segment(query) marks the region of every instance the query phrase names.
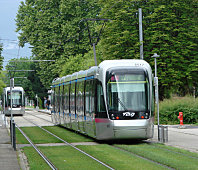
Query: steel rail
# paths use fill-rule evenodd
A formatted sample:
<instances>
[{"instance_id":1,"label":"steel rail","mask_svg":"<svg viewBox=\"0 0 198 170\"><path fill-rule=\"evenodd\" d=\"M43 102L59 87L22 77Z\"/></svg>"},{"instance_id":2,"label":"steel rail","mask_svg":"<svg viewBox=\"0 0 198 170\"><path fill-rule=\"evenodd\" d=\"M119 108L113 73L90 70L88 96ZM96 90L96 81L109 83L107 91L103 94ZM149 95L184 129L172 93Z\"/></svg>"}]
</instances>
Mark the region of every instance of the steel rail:
<instances>
[{"instance_id":1,"label":"steel rail","mask_svg":"<svg viewBox=\"0 0 198 170\"><path fill-rule=\"evenodd\" d=\"M57 169L53 163L47 159L47 158L34 144L27 136L17 125L18 124L15 124L18 129L28 141L32 146L44 160L50 167L51 169L56 170L57 170Z\"/></svg>"},{"instance_id":2,"label":"steel rail","mask_svg":"<svg viewBox=\"0 0 198 170\"><path fill-rule=\"evenodd\" d=\"M38 118L44 120L53 124L56 124L54 123L53 122L40 117L30 113L27 113L27 110L26 113L33 116ZM43 113L43 114L47 115L44 113ZM49 114L49 116L50 116L50 115Z\"/></svg>"},{"instance_id":3,"label":"steel rail","mask_svg":"<svg viewBox=\"0 0 198 170\"><path fill-rule=\"evenodd\" d=\"M166 168L168 169L175 170L174 168L168 166L158 162L152 160L139 155L132 152L119 147L118 146L114 146L110 145L111 146L122 151L129 153L137 157L148 161L156 164Z\"/></svg>"},{"instance_id":4,"label":"steel rail","mask_svg":"<svg viewBox=\"0 0 198 170\"><path fill-rule=\"evenodd\" d=\"M101 164L102 165L108 168L108 169L115 170L113 168L99 160L85 152L75 146L70 143L69 143L66 141L62 139L54 134L38 125L31 121L25 118L23 119L25 119L33 124L38 127L50 134L66 144L77 150L82 153L94 160Z\"/></svg>"}]
</instances>

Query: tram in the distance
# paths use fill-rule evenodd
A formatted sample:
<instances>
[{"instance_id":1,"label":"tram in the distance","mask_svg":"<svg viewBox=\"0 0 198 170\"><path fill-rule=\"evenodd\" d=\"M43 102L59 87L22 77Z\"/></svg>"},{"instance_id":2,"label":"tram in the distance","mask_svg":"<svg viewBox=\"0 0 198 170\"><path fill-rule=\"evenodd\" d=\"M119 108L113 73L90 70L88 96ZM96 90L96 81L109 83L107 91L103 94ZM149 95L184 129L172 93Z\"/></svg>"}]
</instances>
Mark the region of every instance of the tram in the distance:
<instances>
[{"instance_id":1,"label":"tram in the distance","mask_svg":"<svg viewBox=\"0 0 198 170\"><path fill-rule=\"evenodd\" d=\"M154 106L152 78L152 71L150 66L145 60L109 60L101 62L99 66L95 66L85 71L81 71L64 77L55 79L52 84L52 117L55 122L56 123L77 131L100 140L119 139L147 139L153 137L154 125Z\"/></svg>"},{"instance_id":2,"label":"tram in the distance","mask_svg":"<svg viewBox=\"0 0 198 170\"><path fill-rule=\"evenodd\" d=\"M15 87L13 88L12 89L12 114L15 115L23 115L25 112L25 96L24 98L25 93L23 88L21 87ZM10 116L11 114L11 96L10 87L7 87L3 89L2 100L3 113L7 116Z\"/></svg>"}]
</instances>

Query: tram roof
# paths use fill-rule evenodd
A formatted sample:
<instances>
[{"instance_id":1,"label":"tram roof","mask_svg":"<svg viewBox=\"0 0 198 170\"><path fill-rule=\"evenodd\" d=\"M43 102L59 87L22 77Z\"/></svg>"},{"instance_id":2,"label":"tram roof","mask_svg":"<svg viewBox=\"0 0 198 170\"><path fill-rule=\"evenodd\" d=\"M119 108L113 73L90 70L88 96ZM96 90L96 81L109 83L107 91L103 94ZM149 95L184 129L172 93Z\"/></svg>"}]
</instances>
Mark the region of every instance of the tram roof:
<instances>
[{"instance_id":1,"label":"tram roof","mask_svg":"<svg viewBox=\"0 0 198 170\"><path fill-rule=\"evenodd\" d=\"M106 60L100 63L99 66L101 68L105 69L105 68L107 69L113 67L117 67L115 66L119 67L122 66L125 67L125 66L129 67L127 66L132 67L141 67L139 66L146 68L146 69L150 69L150 65L144 60L136 59L124 59L120 60Z\"/></svg>"},{"instance_id":2,"label":"tram roof","mask_svg":"<svg viewBox=\"0 0 198 170\"><path fill-rule=\"evenodd\" d=\"M15 86L17 87L13 87L12 90L15 91L13 90L18 90L23 91L24 90L23 87ZM10 87L5 87L4 89L8 91L9 89L10 91Z\"/></svg>"},{"instance_id":3,"label":"tram roof","mask_svg":"<svg viewBox=\"0 0 198 170\"><path fill-rule=\"evenodd\" d=\"M141 67L139 66L146 68L146 69L150 69L150 65L144 60L134 59L123 59L121 60L105 60L98 65L100 66L94 66L90 68L87 70L82 70L78 72L76 72L70 75L65 76L61 78L55 78L52 82L53 85L56 85L61 83L66 82L73 80L79 79L85 77L91 76L96 74L98 69L102 69L107 70L107 69L112 67L127 66L136 66Z\"/></svg>"}]
</instances>

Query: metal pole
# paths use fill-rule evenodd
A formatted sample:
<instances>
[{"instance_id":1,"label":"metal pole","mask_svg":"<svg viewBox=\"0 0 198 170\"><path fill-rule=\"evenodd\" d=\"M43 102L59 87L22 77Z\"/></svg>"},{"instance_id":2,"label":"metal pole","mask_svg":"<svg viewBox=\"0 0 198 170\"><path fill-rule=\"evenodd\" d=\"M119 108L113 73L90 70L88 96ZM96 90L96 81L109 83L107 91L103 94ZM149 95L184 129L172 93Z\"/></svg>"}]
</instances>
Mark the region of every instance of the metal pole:
<instances>
[{"instance_id":1,"label":"metal pole","mask_svg":"<svg viewBox=\"0 0 198 170\"><path fill-rule=\"evenodd\" d=\"M12 128L13 132L13 147L16 152L16 136L15 125L14 121L12 122L13 126L12 124L13 130Z\"/></svg>"},{"instance_id":2,"label":"metal pole","mask_svg":"<svg viewBox=\"0 0 198 170\"><path fill-rule=\"evenodd\" d=\"M157 57L158 57L160 56L155 53L152 57L153 59L154 57L155 65L155 75L154 79L155 89L155 95L157 107L157 111L158 125L158 141L160 141L160 132L159 125L160 127L159 112L159 97L158 84L157 69Z\"/></svg>"},{"instance_id":3,"label":"metal pole","mask_svg":"<svg viewBox=\"0 0 198 170\"><path fill-rule=\"evenodd\" d=\"M96 55L95 43L93 43L93 48L94 54L95 66L97 66L97 62Z\"/></svg>"},{"instance_id":4,"label":"metal pole","mask_svg":"<svg viewBox=\"0 0 198 170\"><path fill-rule=\"evenodd\" d=\"M13 145L13 126L12 122L13 120L12 107L12 94L13 80L15 79L11 78L10 81L10 109L11 119L10 123L11 131L11 137L12 147Z\"/></svg>"},{"instance_id":5,"label":"metal pole","mask_svg":"<svg viewBox=\"0 0 198 170\"><path fill-rule=\"evenodd\" d=\"M143 36L142 21L142 10L143 9L139 8L139 33L140 47L140 59L141 59L145 58L143 56Z\"/></svg>"}]
</instances>

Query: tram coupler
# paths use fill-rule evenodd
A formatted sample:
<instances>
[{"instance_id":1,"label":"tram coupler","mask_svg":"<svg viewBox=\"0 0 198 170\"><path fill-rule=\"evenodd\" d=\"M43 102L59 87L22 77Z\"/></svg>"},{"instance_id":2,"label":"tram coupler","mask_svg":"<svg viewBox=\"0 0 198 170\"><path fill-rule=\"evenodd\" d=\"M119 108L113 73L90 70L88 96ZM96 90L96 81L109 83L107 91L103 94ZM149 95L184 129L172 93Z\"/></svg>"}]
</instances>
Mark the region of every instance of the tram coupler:
<instances>
[{"instance_id":1,"label":"tram coupler","mask_svg":"<svg viewBox=\"0 0 198 170\"><path fill-rule=\"evenodd\" d=\"M178 118L180 121L180 126L183 126L183 112L179 112L179 114Z\"/></svg>"}]
</instances>

